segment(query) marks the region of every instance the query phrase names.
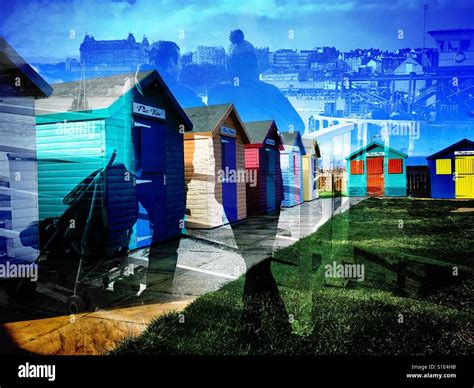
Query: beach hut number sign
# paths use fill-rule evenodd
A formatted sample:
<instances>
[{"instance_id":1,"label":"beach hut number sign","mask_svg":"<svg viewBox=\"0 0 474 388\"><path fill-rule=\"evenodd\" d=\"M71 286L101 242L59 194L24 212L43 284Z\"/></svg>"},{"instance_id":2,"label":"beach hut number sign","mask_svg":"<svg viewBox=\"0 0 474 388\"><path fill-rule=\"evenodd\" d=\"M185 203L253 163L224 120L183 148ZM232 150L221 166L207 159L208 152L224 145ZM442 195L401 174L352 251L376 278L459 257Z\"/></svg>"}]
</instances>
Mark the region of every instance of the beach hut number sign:
<instances>
[{"instance_id":1,"label":"beach hut number sign","mask_svg":"<svg viewBox=\"0 0 474 388\"><path fill-rule=\"evenodd\" d=\"M147 105L134 102L133 105L133 113L140 115L161 119L165 119L165 110L150 106Z\"/></svg>"},{"instance_id":2,"label":"beach hut number sign","mask_svg":"<svg viewBox=\"0 0 474 388\"><path fill-rule=\"evenodd\" d=\"M454 154L456 156L470 155L474 155L474 151L455 151Z\"/></svg>"},{"instance_id":3,"label":"beach hut number sign","mask_svg":"<svg viewBox=\"0 0 474 388\"><path fill-rule=\"evenodd\" d=\"M384 152L383 151L381 152L367 152L367 156L370 157L375 157L384 156Z\"/></svg>"},{"instance_id":4,"label":"beach hut number sign","mask_svg":"<svg viewBox=\"0 0 474 388\"><path fill-rule=\"evenodd\" d=\"M220 132L222 135L236 137L236 130L232 128L225 127L221 127Z\"/></svg>"}]
</instances>

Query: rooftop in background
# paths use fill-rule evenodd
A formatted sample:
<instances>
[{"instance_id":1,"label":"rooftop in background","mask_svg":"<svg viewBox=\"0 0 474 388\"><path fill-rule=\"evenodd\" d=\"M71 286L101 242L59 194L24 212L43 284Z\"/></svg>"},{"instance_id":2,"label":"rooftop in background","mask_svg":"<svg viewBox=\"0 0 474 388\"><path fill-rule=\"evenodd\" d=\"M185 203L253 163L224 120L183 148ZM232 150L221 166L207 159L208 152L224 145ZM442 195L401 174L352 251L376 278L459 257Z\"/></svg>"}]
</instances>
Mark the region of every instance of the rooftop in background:
<instances>
[{"instance_id":1,"label":"rooftop in background","mask_svg":"<svg viewBox=\"0 0 474 388\"><path fill-rule=\"evenodd\" d=\"M21 57L19 53L15 50L0 36L0 96L33 96L37 98L45 97L51 94L52 90L51 86Z\"/></svg>"},{"instance_id":2,"label":"rooftop in background","mask_svg":"<svg viewBox=\"0 0 474 388\"><path fill-rule=\"evenodd\" d=\"M468 139L462 139L462 140L451 145L427 157L427 159L431 159L435 158L440 155L444 154L449 151L453 150L453 151L462 147L474 147L474 142Z\"/></svg>"},{"instance_id":3,"label":"rooftop in background","mask_svg":"<svg viewBox=\"0 0 474 388\"><path fill-rule=\"evenodd\" d=\"M432 36L435 41L439 51L439 68L465 68L474 66L474 29L448 29L446 30L434 30L427 32Z\"/></svg>"}]
</instances>

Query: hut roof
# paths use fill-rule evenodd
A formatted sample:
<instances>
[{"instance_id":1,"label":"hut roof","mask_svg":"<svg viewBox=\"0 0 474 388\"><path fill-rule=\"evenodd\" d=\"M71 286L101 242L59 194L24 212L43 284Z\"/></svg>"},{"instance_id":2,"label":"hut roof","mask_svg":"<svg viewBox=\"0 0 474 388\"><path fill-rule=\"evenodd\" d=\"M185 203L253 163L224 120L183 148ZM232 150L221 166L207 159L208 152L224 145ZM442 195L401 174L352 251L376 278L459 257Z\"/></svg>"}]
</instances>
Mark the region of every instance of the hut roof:
<instances>
[{"instance_id":1,"label":"hut roof","mask_svg":"<svg viewBox=\"0 0 474 388\"><path fill-rule=\"evenodd\" d=\"M124 95L136 88L140 90L145 88L154 81L157 81L159 85L183 119L187 130L192 129L192 124L175 98L157 71L146 71L89 79L63 83L53 84L53 92L50 97L41 101L37 105L36 109L38 115L48 115L69 112L85 113L97 111L108 108Z\"/></svg>"},{"instance_id":2,"label":"hut roof","mask_svg":"<svg viewBox=\"0 0 474 388\"><path fill-rule=\"evenodd\" d=\"M307 154L306 153L305 148L303 144L301 136L298 130L293 132L289 132L281 133L281 137L284 145L287 146L296 146L300 147L301 150L303 155Z\"/></svg>"},{"instance_id":3,"label":"hut roof","mask_svg":"<svg viewBox=\"0 0 474 388\"><path fill-rule=\"evenodd\" d=\"M245 125L251 141L251 143L263 143L269 132L274 122L270 120L266 121L260 121L246 122Z\"/></svg>"},{"instance_id":4,"label":"hut roof","mask_svg":"<svg viewBox=\"0 0 474 388\"><path fill-rule=\"evenodd\" d=\"M355 156L365 151L366 152L378 146L384 148L384 149L397 154L407 159L408 155L397 150L391 147L389 147L381 143L374 141L363 147L355 151L345 158L346 159L350 159Z\"/></svg>"},{"instance_id":5,"label":"hut roof","mask_svg":"<svg viewBox=\"0 0 474 388\"><path fill-rule=\"evenodd\" d=\"M0 95L8 96L17 95L23 96L46 97L51 94L52 90L51 86L1 37L0 36ZM15 86L14 78L20 75L22 83L20 87Z\"/></svg>"},{"instance_id":6,"label":"hut roof","mask_svg":"<svg viewBox=\"0 0 474 388\"><path fill-rule=\"evenodd\" d=\"M272 120L266 120L264 121L254 121L245 123L245 127L250 138L250 143L255 144L263 144L273 127L277 131L279 139L280 144L284 143L283 142L276 126L276 123Z\"/></svg>"},{"instance_id":7,"label":"hut roof","mask_svg":"<svg viewBox=\"0 0 474 388\"><path fill-rule=\"evenodd\" d=\"M427 159L433 159L439 156L448 152L456 150L462 147L469 147L474 148L474 142L468 139L462 139L462 140L451 145L427 157Z\"/></svg>"},{"instance_id":8,"label":"hut roof","mask_svg":"<svg viewBox=\"0 0 474 388\"><path fill-rule=\"evenodd\" d=\"M215 133L222 125L227 117L233 113L234 113L237 120L248 142L251 142L245 126L241 120L233 104L231 102L226 104L210 105L206 106L189 108L184 109L184 111L191 121L193 125L192 133L207 132L211 132Z\"/></svg>"},{"instance_id":9,"label":"hut roof","mask_svg":"<svg viewBox=\"0 0 474 388\"><path fill-rule=\"evenodd\" d=\"M321 157L321 154L318 142L316 140L309 138L302 137L302 142L304 146L307 151L312 150L314 150L316 157L319 158Z\"/></svg>"}]
</instances>

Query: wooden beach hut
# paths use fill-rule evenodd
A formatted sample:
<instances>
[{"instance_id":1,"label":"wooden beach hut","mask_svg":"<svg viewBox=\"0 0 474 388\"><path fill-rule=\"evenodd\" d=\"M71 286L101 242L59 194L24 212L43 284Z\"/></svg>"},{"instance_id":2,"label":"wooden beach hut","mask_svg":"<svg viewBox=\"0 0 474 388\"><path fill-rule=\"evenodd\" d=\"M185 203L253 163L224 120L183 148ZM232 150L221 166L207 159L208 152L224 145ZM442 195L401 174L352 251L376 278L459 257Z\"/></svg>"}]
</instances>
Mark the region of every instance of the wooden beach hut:
<instances>
[{"instance_id":1,"label":"wooden beach hut","mask_svg":"<svg viewBox=\"0 0 474 388\"><path fill-rule=\"evenodd\" d=\"M250 142L247 132L233 104L224 104L184 109L193 125L193 130L184 136L185 173L187 190L187 205L186 226L190 228L211 228L241 220L247 217L245 155L244 146Z\"/></svg>"},{"instance_id":2,"label":"wooden beach hut","mask_svg":"<svg viewBox=\"0 0 474 388\"><path fill-rule=\"evenodd\" d=\"M294 132L282 133L281 135L283 142L283 149L280 153L280 159L283 181L284 197L282 202L282 206L287 207L298 205L304 201L303 190L303 179L302 158L306 153L300 133L296 131Z\"/></svg>"},{"instance_id":3,"label":"wooden beach hut","mask_svg":"<svg viewBox=\"0 0 474 388\"><path fill-rule=\"evenodd\" d=\"M320 150L318 144L315 140L307 138L302 138L303 144L305 148L306 154L302 158L303 180L304 201L310 201L314 199L318 198L318 175L318 160L321 156Z\"/></svg>"},{"instance_id":4,"label":"wooden beach hut","mask_svg":"<svg viewBox=\"0 0 474 388\"><path fill-rule=\"evenodd\" d=\"M263 214L280 209L283 193L283 188L280 161L280 149L283 147L281 138L275 123L272 119L268 121L262 121L246 122L245 127L250 138L250 144L245 144L245 167L250 178L247 184L247 208L248 214Z\"/></svg>"},{"instance_id":5,"label":"wooden beach hut","mask_svg":"<svg viewBox=\"0 0 474 388\"><path fill-rule=\"evenodd\" d=\"M457 198L474 199L474 142L466 138L443 149L432 155L427 158L430 172L431 190L431 194L432 198Z\"/></svg>"},{"instance_id":6,"label":"wooden beach hut","mask_svg":"<svg viewBox=\"0 0 474 388\"><path fill-rule=\"evenodd\" d=\"M346 157L348 184L348 196L407 196L406 160L407 155L399 151L378 142L373 142L359 149Z\"/></svg>"},{"instance_id":7,"label":"wooden beach hut","mask_svg":"<svg viewBox=\"0 0 474 388\"><path fill-rule=\"evenodd\" d=\"M51 94L52 88L36 72L4 39L0 37L0 263L7 261L12 262L34 262L38 256L38 185L36 157L35 112L34 108L37 101Z\"/></svg>"},{"instance_id":8,"label":"wooden beach hut","mask_svg":"<svg viewBox=\"0 0 474 388\"><path fill-rule=\"evenodd\" d=\"M63 199L74 187L92 172L105 166L115 150L117 163L123 163L136 182L136 190L139 207L138 221L134 227L130 248L142 247L179 236L183 226L185 210L183 134L192 129L191 123L157 72L153 71L65 83L54 85L54 93L38 107L37 128L37 142L39 165L39 205L40 219L60 216L66 209Z\"/></svg>"}]
</instances>

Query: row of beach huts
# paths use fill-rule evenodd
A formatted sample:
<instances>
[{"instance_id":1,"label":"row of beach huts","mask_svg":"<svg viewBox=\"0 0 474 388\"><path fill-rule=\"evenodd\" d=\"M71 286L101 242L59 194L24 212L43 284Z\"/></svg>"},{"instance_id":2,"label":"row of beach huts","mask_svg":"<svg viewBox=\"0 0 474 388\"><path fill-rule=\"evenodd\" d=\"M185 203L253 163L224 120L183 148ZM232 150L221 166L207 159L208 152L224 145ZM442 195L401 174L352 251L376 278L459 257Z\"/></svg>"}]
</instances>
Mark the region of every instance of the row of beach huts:
<instances>
[{"instance_id":1,"label":"row of beach huts","mask_svg":"<svg viewBox=\"0 0 474 388\"><path fill-rule=\"evenodd\" d=\"M71 101L78 86L76 82L56 85L52 95L37 103L36 134L40 219L60 216L66 208L63 199L78 183L96 169L103 168L115 151L115 163L123 163L137 178L137 187L152 191L149 196L159 200L153 208L155 219L166 220L160 223L159 241L166 240L179 234L184 216L186 228L211 228L241 220L252 214L263 214L277 210L282 206L290 207L315 198L317 191L313 184L318 153L317 143L313 142L305 147L299 133L280 133L274 121L242 122L233 103L182 109L168 89L157 72L138 73L136 79L117 91L112 90L117 85L123 84L124 76L118 76L87 80L88 90L111 91L95 98L89 96L87 110L78 106L71 109ZM138 235L139 247L148 244ZM138 219L146 220L148 215L143 213ZM309 181L312 190L304 190Z\"/></svg>"},{"instance_id":2,"label":"row of beach huts","mask_svg":"<svg viewBox=\"0 0 474 388\"><path fill-rule=\"evenodd\" d=\"M133 229L130 248L138 248L177 237L187 228L211 228L241 220L253 214L263 214L278 210L282 206L292 207L317 196L315 180L319 150L315 141L303 142L300 133L280 133L273 120L243 123L233 103L185 109L181 107L156 71L56 84L53 89L3 40L2 47L11 72L1 80L7 86L19 78L23 84L19 89L4 90L1 110L2 122L1 176L2 180L2 217L0 247L2 258L35 259L38 242L24 246L24 233L34 222L61 217L79 190L95 172L106 167L113 157L114 163L125 166L128 175L114 179L135 179L138 206L138 219ZM6 123L18 117L28 117L23 126L29 130L22 132ZM120 222L120 211L124 217L129 209L114 209L114 222ZM119 184L108 183L107 195L120 196L114 189Z\"/></svg>"},{"instance_id":3,"label":"row of beach huts","mask_svg":"<svg viewBox=\"0 0 474 388\"><path fill-rule=\"evenodd\" d=\"M135 178L137 190L145 200L140 201L138 217L129 248L145 247L153 242L160 242L179 236L185 228L211 228L241 220L252 214L264 214L318 198L318 159L321 155L316 141L302 138L299 132L281 133L273 120L243 123L233 103L184 109L179 104L156 71L58 84L52 90L5 41L0 41L5 60L10 61L10 77L19 77L23 83L21 90L3 90L6 97L0 109L2 115L0 161L1 192L0 253L5 257L26 258L34 253L19 241L18 234L34 221L62 216L68 207L65 197L96 170L104 168L113 154L115 163L122 163ZM406 196L406 155L382 144L373 142L346 157L347 180L343 189L350 196ZM463 141L428 158L432 174L433 197L456 197L473 198L474 154L473 141ZM18 117L28 117L21 132L16 125L5 124L14 121Z\"/></svg>"},{"instance_id":4,"label":"row of beach huts","mask_svg":"<svg viewBox=\"0 0 474 388\"><path fill-rule=\"evenodd\" d=\"M347 195L352 196L406 196L408 191L413 186L413 176L420 167L412 169L411 173L407 173L407 155L397 150L377 142L373 142L346 157L347 179ZM422 176L431 198L446 199L474 199L474 142L468 139L463 139L427 157L426 175ZM406 178L410 178L412 182L408 182Z\"/></svg>"}]
</instances>

